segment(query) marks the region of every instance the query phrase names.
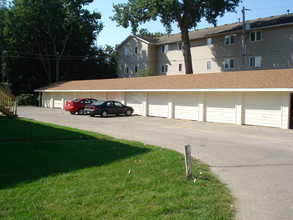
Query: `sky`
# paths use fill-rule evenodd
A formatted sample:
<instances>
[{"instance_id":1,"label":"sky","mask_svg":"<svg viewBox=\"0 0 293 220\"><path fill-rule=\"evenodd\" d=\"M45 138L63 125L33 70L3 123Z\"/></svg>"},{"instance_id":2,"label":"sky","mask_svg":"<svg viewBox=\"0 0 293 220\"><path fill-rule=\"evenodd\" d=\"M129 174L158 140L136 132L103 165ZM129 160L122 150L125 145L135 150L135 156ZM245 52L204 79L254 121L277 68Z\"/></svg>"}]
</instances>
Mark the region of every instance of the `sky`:
<instances>
[{"instance_id":1,"label":"sky","mask_svg":"<svg viewBox=\"0 0 293 220\"><path fill-rule=\"evenodd\" d=\"M221 25L233 23L238 22L238 18L242 20L242 15L241 11L244 6L247 9L245 14L246 20L249 20L277 15L286 14L288 9L293 14L293 0L243 0L236 9L237 13L225 13L223 17L218 18L217 26ZM131 28L126 29L121 27L117 27L117 23L109 18L114 15L113 8L113 4L127 3L127 0L93 0L95 1L86 7L91 11L96 11L101 13L102 17L101 21L105 25L102 31L99 35L96 42L98 46L102 46L109 45L114 46L121 43L123 41L131 34ZM148 29L151 33L158 32L165 32L165 29L158 19L156 22L150 22L140 26L139 28L144 28ZM210 24L208 24L204 19L197 25L197 29L201 29L214 26ZM174 24L172 34L176 34L180 32L177 26Z\"/></svg>"}]
</instances>

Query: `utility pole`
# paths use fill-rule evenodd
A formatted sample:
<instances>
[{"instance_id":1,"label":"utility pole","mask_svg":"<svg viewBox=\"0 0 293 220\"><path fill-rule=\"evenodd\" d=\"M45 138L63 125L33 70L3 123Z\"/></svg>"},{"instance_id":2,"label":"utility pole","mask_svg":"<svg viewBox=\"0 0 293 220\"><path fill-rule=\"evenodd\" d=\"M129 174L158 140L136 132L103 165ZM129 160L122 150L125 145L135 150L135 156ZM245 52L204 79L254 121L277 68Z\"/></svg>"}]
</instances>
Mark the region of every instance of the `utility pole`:
<instances>
[{"instance_id":1,"label":"utility pole","mask_svg":"<svg viewBox=\"0 0 293 220\"><path fill-rule=\"evenodd\" d=\"M245 15L245 11L249 11L251 9L245 9L245 7L243 7L242 12L243 19L242 36L242 51L243 61L243 65L242 70L245 71L247 67L247 58L246 60L247 55L247 51L246 36L246 24Z\"/></svg>"},{"instance_id":2,"label":"utility pole","mask_svg":"<svg viewBox=\"0 0 293 220\"><path fill-rule=\"evenodd\" d=\"M242 12L243 21L242 34L242 51L243 61L243 65L242 70L245 71L246 69L246 55L247 51L246 44L246 30L245 15L245 7L243 7Z\"/></svg>"}]
</instances>

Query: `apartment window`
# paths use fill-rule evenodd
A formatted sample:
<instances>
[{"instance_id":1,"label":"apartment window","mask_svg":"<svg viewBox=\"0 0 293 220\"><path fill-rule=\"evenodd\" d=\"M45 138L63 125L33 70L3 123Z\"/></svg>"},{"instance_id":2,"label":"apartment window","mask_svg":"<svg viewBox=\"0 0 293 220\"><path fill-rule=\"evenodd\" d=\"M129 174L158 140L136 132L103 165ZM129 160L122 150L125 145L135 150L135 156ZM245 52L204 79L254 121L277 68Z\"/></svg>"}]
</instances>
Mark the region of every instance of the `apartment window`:
<instances>
[{"instance_id":1,"label":"apartment window","mask_svg":"<svg viewBox=\"0 0 293 220\"><path fill-rule=\"evenodd\" d=\"M128 74L129 74L129 69L128 65L125 69L125 73Z\"/></svg>"},{"instance_id":2,"label":"apartment window","mask_svg":"<svg viewBox=\"0 0 293 220\"><path fill-rule=\"evenodd\" d=\"M235 65L235 60L233 59L225 59L224 62L224 68L227 69L233 69Z\"/></svg>"},{"instance_id":3,"label":"apartment window","mask_svg":"<svg viewBox=\"0 0 293 220\"><path fill-rule=\"evenodd\" d=\"M182 64L179 64L179 72L182 72Z\"/></svg>"},{"instance_id":4,"label":"apartment window","mask_svg":"<svg viewBox=\"0 0 293 220\"><path fill-rule=\"evenodd\" d=\"M207 61L207 70L210 70L211 68L211 61Z\"/></svg>"},{"instance_id":5,"label":"apartment window","mask_svg":"<svg viewBox=\"0 0 293 220\"><path fill-rule=\"evenodd\" d=\"M182 50L182 42L178 42L177 45L178 50Z\"/></svg>"},{"instance_id":6,"label":"apartment window","mask_svg":"<svg viewBox=\"0 0 293 220\"><path fill-rule=\"evenodd\" d=\"M134 73L137 73L138 71L138 66L135 66L134 71Z\"/></svg>"},{"instance_id":7,"label":"apartment window","mask_svg":"<svg viewBox=\"0 0 293 220\"><path fill-rule=\"evenodd\" d=\"M134 53L137 54L138 54L138 47L136 45L134 48Z\"/></svg>"},{"instance_id":8,"label":"apartment window","mask_svg":"<svg viewBox=\"0 0 293 220\"><path fill-rule=\"evenodd\" d=\"M253 56L255 57L250 57L249 60L249 65L251 68L256 67L261 67L261 56Z\"/></svg>"},{"instance_id":9,"label":"apartment window","mask_svg":"<svg viewBox=\"0 0 293 220\"><path fill-rule=\"evenodd\" d=\"M207 46L209 46L209 48L212 44L212 38L207 38Z\"/></svg>"},{"instance_id":10,"label":"apartment window","mask_svg":"<svg viewBox=\"0 0 293 220\"><path fill-rule=\"evenodd\" d=\"M255 32L251 32L250 35L250 40L251 42L260 41L262 40L262 32L260 31L253 31Z\"/></svg>"},{"instance_id":11,"label":"apartment window","mask_svg":"<svg viewBox=\"0 0 293 220\"><path fill-rule=\"evenodd\" d=\"M169 49L169 46L167 45L162 45L162 53L167 53Z\"/></svg>"},{"instance_id":12,"label":"apartment window","mask_svg":"<svg viewBox=\"0 0 293 220\"><path fill-rule=\"evenodd\" d=\"M124 50L124 55L126 56L130 55L130 48L129 47L125 47Z\"/></svg>"},{"instance_id":13,"label":"apartment window","mask_svg":"<svg viewBox=\"0 0 293 220\"><path fill-rule=\"evenodd\" d=\"M163 73L167 73L168 71L168 64L165 64L161 66L161 72Z\"/></svg>"},{"instance_id":14,"label":"apartment window","mask_svg":"<svg viewBox=\"0 0 293 220\"><path fill-rule=\"evenodd\" d=\"M224 37L224 41L225 45L230 45L235 44L235 40L236 34L230 34L232 35L227 35Z\"/></svg>"}]
</instances>

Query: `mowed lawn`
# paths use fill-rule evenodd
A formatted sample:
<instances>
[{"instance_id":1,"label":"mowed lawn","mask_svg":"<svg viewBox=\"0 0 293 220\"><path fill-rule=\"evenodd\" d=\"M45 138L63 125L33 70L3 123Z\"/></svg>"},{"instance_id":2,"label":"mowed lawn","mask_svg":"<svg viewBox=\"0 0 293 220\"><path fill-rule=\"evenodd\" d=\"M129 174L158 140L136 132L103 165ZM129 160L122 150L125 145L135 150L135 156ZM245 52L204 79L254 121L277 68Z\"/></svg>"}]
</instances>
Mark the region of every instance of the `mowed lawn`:
<instances>
[{"instance_id":1,"label":"mowed lawn","mask_svg":"<svg viewBox=\"0 0 293 220\"><path fill-rule=\"evenodd\" d=\"M209 167L193 160L193 170L196 180L187 180L185 176L184 156L176 152L132 141L120 140L94 133L21 119L11 119L0 116L0 219L233 219L233 200L226 186L218 181L216 177L210 172Z\"/></svg>"}]
</instances>

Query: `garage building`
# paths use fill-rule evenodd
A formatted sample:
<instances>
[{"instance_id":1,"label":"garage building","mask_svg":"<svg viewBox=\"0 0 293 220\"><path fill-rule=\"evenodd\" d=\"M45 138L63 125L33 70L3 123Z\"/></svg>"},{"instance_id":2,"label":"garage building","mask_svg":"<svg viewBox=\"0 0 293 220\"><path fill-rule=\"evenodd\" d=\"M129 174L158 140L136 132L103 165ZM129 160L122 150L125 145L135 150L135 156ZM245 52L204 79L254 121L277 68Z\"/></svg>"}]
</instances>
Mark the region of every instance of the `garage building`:
<instances>
[{"instance_id":1,"label":"garage building","mask_svg":"<svg viewBox=\"0 0 293 220\"><path fill-rule=\"evenodd\" d=\"M292 128L293 106L293 69L279 69L275 70L245 71L220 73L200 74L160 76L94 80L82 80L68 81L55 83L37 90L42 96L42 106L52 108L64 108L65 102L72 99L84 97L95 98L102 100L108 99L121 101L121 102L134 108L134 114L145 116L152 116L208 122L228 123L240 125L252 125L274 127L286 129Z\"/></svg>"}]
</instances>

